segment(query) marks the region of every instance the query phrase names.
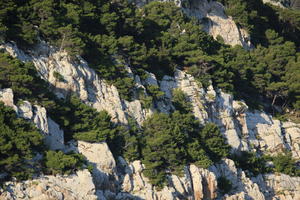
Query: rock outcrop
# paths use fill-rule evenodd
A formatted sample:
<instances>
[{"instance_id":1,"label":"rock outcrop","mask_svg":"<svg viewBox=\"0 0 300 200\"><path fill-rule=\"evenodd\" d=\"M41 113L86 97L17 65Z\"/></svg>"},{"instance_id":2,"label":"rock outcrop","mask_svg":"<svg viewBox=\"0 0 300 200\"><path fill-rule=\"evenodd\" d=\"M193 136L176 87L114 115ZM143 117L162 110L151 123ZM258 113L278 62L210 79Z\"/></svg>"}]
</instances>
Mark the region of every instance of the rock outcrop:
<instances>
[{"instance_id":1,"label":"rock outcrop","mask_svg":"<svg viewBox=\"0 0 300 200\"><path fill-rule=\"evenodd\" d=\"M149 85L157 85L165 95L158 101L153 103L152 111L141 106L140 100L136 99L130 102L123 100L115 87L106 83L93 69L89 68L86 62L78 56L78 62L71 61L66 53L57 51L43 43L35 50L26 54L20 50L13 44L7 44L0 47L5 49L12 55L24 61L32 61L42 78L49 82L57 96L63 98L70 92L76 93L83 102L99 110L107 110L116 122L126 124L128 115L132 117L140 124L154 111L169 112L173 110L172 99L172 93L174 89L180 89L186 94L193 107L194 116L203 124L210 122L216 123L234 151L246 150L251 151L260 151L267 154L275 154L286 149L291 150L294 158L299 159L300 126L291 122L281 122L272 118L272 116L260 111L250 111L244 101L235 101L232 96L216 89L211 86L206 90L190 75L177 69L173 77L165 76L159 82L153 74L149 73L147 80L142 80L128 69L129 76L134 77L137 88L142 88L146 94L145 87ZM128 164L120 157L116 163L106 143L92 144L79 141L76 150L86 156L90 164L94 165L93 178L96 195L98 199L148 199L152 200L173 199L242 199L271 199L275 196L283 199L281 195L285 194L285 199L298 198L299 179L288 178L282 175L270 175L263 178L249 179L241 169L237 169L232 161L228 159L208 169L202 169L192 165L186 166L182 177L171 175L169 179L169 184L161 190L156 189L143 174L144 167L140 160ZM50 137L58 133L58 138L63 137L57 124L47 116L44 108L25 101L19 106L14 105L12 90L4 88L1 92L0 98L5 104L12 107L20 117L33 121L42 132ZM225 177L233 184L233 189L224 196L220 194L217 188L217 181L218 177ZM16 186L20 183L14 183L10 193L12 195L20 193ZM53 76L54 71L61 74L64 80L58 80ZM57 185L59 191L64 190L64 186ZM30 187L23 182L24 188Z\"/></svg>"},{"instance_id":2,"label":"rock outcrop","mask_svg":"<svg viewBox=\"0 0 300 200\"><path fill-rule=\"evenodd\" d=\"M30 102L26 101L24 101L18 100L22 103L18 106L14 104L14 100L13 91L9 88L7 89L0 89L0 102L2 102L7 106L12 107L16 112L18 116L28 120L32 121L45 137L45 144L52 150L64 149L64 134L62 130L60 129L58 124L54 122L51 118L47 117L46 109L45 108L38 105L34 105L32 106Z\"/></svg>"},{"instance_id":3,"label":"rock outcrop","mask_svg":"<svg viewBox=\"0 0 300 200\"><path fill-rule=\"evenodd\" d=\"M286 8L280 1L268 0L263 0L263 3L269 3L269 4L277 6L282 8Z\"/></svg>"},{"instance_id":4,"label":"rock outcrop","mask_svg":"<svg viewBox=\"0 0 300 200\"><path fill-rule=\"evenodd\" d=\"M87 142L82 141L78 141L78 152L85 156L89 163L93 165L93 170L92 172L95 185L97 190L107 190L115 192L116 190L115 186L118 178L117 175L116 163L114 158L106 143L96 143L92 144Z\"/></svg>"},{"instance_id":5,"label":"rock outcrop","mask_svg":"<svg viewBox=\"0 0 300 200\"><path fill-rule=\"evenodd\" d=\"M142 123L146 116L148 111L143 109L139 101L135 101L129 102L121 99L115 86L107 84L105 80L99 78L99 77L93 69L89 68L87 63L83 59L79 57L77 62L72 62L66 52L57 51L44 43L41 43L36 49L29 54L26 54L17 48L14 44L0 45L0 49L3 48L13 56L16 57L22 61L32 61L43 79L49 82L49 84L53 86L53 92L60 98L64 98L71 92L76 93L81 100L99 111L102 110L106 110L111 116L114 121L127 124L127 114L131 114L133 118L137 120L138 123ZM64 80L57 80L53 74L58 73L63 77ZM136 116L137 113L141 115Z\"/></svg>"},{"instance_id":6,"label":"rock outcrop","mask_svg":"<svg viewBox=\"0 0 300 200\"><path fill-rule=\"evenodd\" d=\"M287 175L283 174L268 174L264 175L260 175L257 177L253 178L253 182L256 182L264 193L266 200L276 199L285 200L299 200L300 198L300 177L291 177Z\"/></svg>"},{"instance_id":7,"label":"rock outcrop","mask_svg":"<svg viewBox=\"0 0 300 200\"><path fill-rule=\"evenodd\" d=\"M253 181L249 179L241 169L237 169L233 161L229 159L224 159L221 163L211 167L210 169L215 173L217 177L224 177L229 180L232 185L232 189L225 199L241 199L241 196L245 199L266 200L258 185L253 182Z\"/></svg>"},{"instance_id":8,"label":"rock outcrop","mask_svg":"<svg viewBox=\"0 0 300 200\"><path fill-rule=\"evenodd\" d=\"M5 190L0 191L0 199L3 200L20 200L18 199L45 200L53 199L58 200L95 200L98 198L95 194L95 187L93 183L91 175L87 170L82 170L84 171L79 171L72 175L68 176L46 176L42 177L32 180L25 181L17 183L18 182L6 182L3 187Z\"/></svg>"}]
</instances>

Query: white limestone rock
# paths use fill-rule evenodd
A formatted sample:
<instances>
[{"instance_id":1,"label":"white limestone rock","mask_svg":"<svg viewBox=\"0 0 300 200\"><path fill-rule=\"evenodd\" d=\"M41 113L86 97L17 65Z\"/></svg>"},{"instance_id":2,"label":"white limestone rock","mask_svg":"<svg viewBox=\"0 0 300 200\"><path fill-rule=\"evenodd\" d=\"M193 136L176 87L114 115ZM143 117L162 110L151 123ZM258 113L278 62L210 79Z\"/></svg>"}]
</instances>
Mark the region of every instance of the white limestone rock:
<instances>
[{"instance_id":1,"label":"white limestone rock","mask_svg":"<svg viewBox=\"0 0 300 200\"><path fill-rule=\"evenodd\" d=\"M79 171L72 175L68 176L59 176L61 175L53 176L46 176L30 180L19 182L6 182L3 187L7 189L0 191L0 199L7 200L16 199L20 200L22 199L26 200L30 199L35 200L47 200L52 199L61 200L65 199L72 200L96 200L95 189L91 175L88 170L82 170L84 171Z\"/></svg>"},{"instance_id":2,"label":"white limestone rock","mask_svg":"<svg viewBox=\"0 0 300 200\"><path fill-rule=\"evenodd\" d=\"M193 188L194 198L195 200L199 200L203 199L204 196L203 191L202 181L202 177L200 173L198 168L194 165L191 165L190 168L190 173L192 178L192 182Z\"/></svg>"},{"instance_id":3,"label":"white limestone rock","mask_svg":"<svg viewBox=\"0 0 300 200\"><path fill-rule=\"evenodd\" d=\"M25 119L29 119L29 120L33 118L33 109L30 102L26 101L23 101L21 105L18 108L18 115L23 118Z\"/></svg>"},{"instance_id":4,"label":"white limestone rock","mask_svg":"<svg viewBox=\"0 0 300 200\"><path fill-rule=\"evenodd\" d=\"M65 149L64 140L64 133L62 129L60 129L59 125L55 122L49 117L47 118L48 124L48 134L45 135L45 143L50 149L57 150L63 150Z\"/></svg>"},{"instance_id":5,"label":"white limestone rock","mask_svg":"<svg viewBox=\"0 0 300 200\"><path fill-rule=\"evenodd\" d=\"M263 0L263 3L267 4L268 3L272 5L274 5L282 8L286 8L281 2L272 0Z\"/></svg>"},{"instance_id":6,"label":"white limestone rock","mask_svg":"<svg viewBox=\"0 0 300 200\"><path fill-rule=\"evenodd\" d=\"M12 108L17 112L18 109L17 106L14 105L14 97L12 89L8 88L6 89L0 89L0 101L4 103L4 105L8 106Z\"/></svg>"},{"instance_id":7,"label":"white limestone rock","mask_svg":"<svg viewBox=\"0 0 300 200\"><path fill-rule=\"evenodd\" d=\"M210 170L218 177L224 177L230 181L232 185L232 190L228 193L229 196L225 198L232 199L240 199L244 196L246 197L243 199L248 199L265 200L265 198L258 185L248 178L245 174L241 169L237 169L233 161L229 159L224 159L221 163L211 167Z\"/></svg>"},{"instance_id":8,"label":"white limestone rock","mask_svg":"<svg viewBox=\"0 0 300 200\"><path fill-rule=\"evenodd\" d=\"M235 115L234 117L233 99L231 95L221 92L217 95L215 102L216 103L211 106L212 110L211 114L212 118L212 121L218 125L219 125L221 131L227 139L228 143L232 146L234 150L239 150L243 148L241 140L240 135L239 129L237 129Z\"/></svg>"},{"instance_id":9,"label":"white limestone rock","mask_svg":"<svg viewBox=\"0 0 300 200\"><path fill-rule=\"evenodd\" d=\"M218 191L217 182L217 178L215 174L206 169L200 168L199 167L199 171L202 177L203 193L204 199L211 200L216 199L217 197L217 189Z\"/></svg>"},{"instance_id":10,"label":"white limestone rock","mask_svg":"<svg viewBox=\"0 0 300 200\"><path fill-rule=\"evenodd\" d=\"M281 124L284 131L285 135L284 134L285 139L287 142L289 146L291 151L292 151L292 156L296 159L300 159L300 125L290 122L285 122Z\"/></svg>"},{"instance_id":11,"label":"white limestone rock","mask_svg":"<svg viewBox=\"0 0 300 200\"><path fill-rule=\"evenodd\" d=\"M72 61L65 51L59 51L42 41L35 49L26 54L13 43L9 43L0 46L0 49L4 49L13 56L18 58L22 61L32 61L40 75L43 79L49 82L49 84L53 86L53 92L60 98L64 98L71 92L76 93L81 100L99 111L106 110L111 116L113 121L122 123L123 124L127 124L127 115L133 117L140 124L144 121L147 115L152 113L147 109L142 108L141 102L137 100L132 102L129 102L121 99L115 86L107 84L106 81L100 78L93 69L89 68L87 62L80 57L77 58L78 61ZM53 75L58 72L63 78L65 80L59 80ZM139 85L140 80L138 76L135 75L136 85Z\"/></svg>"},{"instance_id":12,"label":"white limestone rock","mask_svg":"<svg viewBox=\"0 0 300 200\"><path fill-rule=\"evenodd\" d=\"M268 174L264 175L261 175L253 179L262 189L266 198L266 200L276 199L285 200L299 200L300 198L300 177L291 177L287 175L283 174Z\"/></svg>"},{"instance_id":13,"label":"white limestone rock","mask_svg":"<svg viewBox=\"0 0 300 200\"><path fill-rule=\"evenodd\" d=\"M179 89L183 91L187 96L193 107L193 112L196 118L203 124L207 122L208 120L208 114L206 110L205 99L205 93L203 88L196 82L192 76L182 71L176 69L175 73L174 78L173 78L169 76L164 76L162 80L161 82L160 80L160 86L161 90L165 93L165 100L171 107L172 105L171 101L172 99L172 91L175 89Z\"/></svg>"},{"instance_id":14,"label":"white limestone rock","mask_svg":"<svg viewBox=\"0 0 300 200\"><path fill-rule=\"evenodd\" d=\"M118 179L117 174L116 167L116 163L112 154L108 146L105 142L101 143L90 143L82 141L78 141L78 152L84 155L87 159L89 163L93 164L94 168L93 169L93 178L97 189L100 190L107 190L115 191L115 181Z\"/></svg>"}]
</instances>

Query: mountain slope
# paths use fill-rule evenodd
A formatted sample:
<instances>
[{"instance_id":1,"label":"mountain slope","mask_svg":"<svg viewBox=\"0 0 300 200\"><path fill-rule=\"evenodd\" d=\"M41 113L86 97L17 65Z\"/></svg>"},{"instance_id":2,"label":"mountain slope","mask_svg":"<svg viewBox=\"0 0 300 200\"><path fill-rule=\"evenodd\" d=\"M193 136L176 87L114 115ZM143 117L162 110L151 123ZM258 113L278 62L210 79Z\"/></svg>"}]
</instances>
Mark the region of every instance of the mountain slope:
<instances>
[{"instance_id":1,"label":"mountain slope","mask_svg":"<svg viewBox=\"0 0 300 200\"><path fill-rule=\"evenodd\" d=\"M246 33L241 34L242 19L226 17L222 4L212 1L191 2L187 5L182 2L176 3L190 16L197 16L207 32L212 34L219 42L215 41L200 29L200 21L188 19L174 4L153 2L138 9L126 2L88 1L71 2L65 1L61 3L46 1L42 4L51 10L46 16L41 16L38 2L33 1L19 2L10 1L12 6L1 14L1 22L7 28L4 32L8 34L18 30L20 23L11 15L12 11L18 13L16 17L23 23L24 19L37 27L38 35L28 36L25 29L11 35L5 35L1 47L0 100L16 111L15 117L23 118L36 125L44 139L45 149L35 150L40 159L33 161L36 165L41 165L43 169L35 171L31 176L32 180L12 179L1 170L0 178L3 183L0 192L0 198L11 199L196 199L299 199L299 162L300 125L289 120L284 120L283 115L297 117L299 106L299 51L294 40L285 33L269 30L265 31L267 42L255 47L244 41ZM60 31L46 32L45 21L58 26ZM222 42L252 47L251 52L239 47L227 46ZM76 33L65 28L66 22L78 29ZM82 13L76 11L77 3L82 4ZM99 20L91 30L90 24L95 18ZM0 135L3 139L6 132L2 130ZM270 113L278 115L282 120L277 119ZM27 15L32 8L33 16ZM231 4L226 4L227 13ZM247 4L243 4L248 15ZM135 2L141 6L144 2ZM61 14L67 14L63 20ZM2 52L8 52L13 58Z\"/></svg>"}]
</instances>

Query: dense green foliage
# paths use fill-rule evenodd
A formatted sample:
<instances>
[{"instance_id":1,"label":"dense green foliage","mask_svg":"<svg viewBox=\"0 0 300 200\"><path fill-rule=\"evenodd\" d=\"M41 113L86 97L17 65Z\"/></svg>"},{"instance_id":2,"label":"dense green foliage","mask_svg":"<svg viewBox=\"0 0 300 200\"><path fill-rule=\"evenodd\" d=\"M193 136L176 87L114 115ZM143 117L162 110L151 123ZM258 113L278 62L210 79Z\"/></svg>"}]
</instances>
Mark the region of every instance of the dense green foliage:
<instances>
[{"instance_id":1,"label":"dense green foliage","mask_svg":"<svg viewBox=\"0 0 300 200\"><path fill-rule=\"evenodd\" d=\"M259 174L267 173L272 171L272 169L266 165L266 163L268 159L265 157L260 157L253 152L242 151L240 154L235 154L231 156L231 159L234 160L237 167L247 171L249 176L256 176Z\"/></svg>"},{"instance_id":2,"label":"dense green foliage","mask_svg":"<svg viewBox=\"0 0 300 200\"><path fill-rule=\"evenodd\" d=\"M172 3L151 2L139 10L132 4L125 0L117 1L100 0L94 1L83 0L77 1L63 1L49 0L40 2L34 0L16 1L10 0L1 6L0 23L4 27L0 30L5 41L13 40L23 47L33 46L37 41L38 36L61 49L65 49L74 57L82 55L100 75L118 88L122 98L130 100L134 90L133 79L128 76L125 67L125 62L138 74L144 69L152 72L161 77L166 74L172 74L176 67L186 69L203 83L204 87L208 86L210 78L214 85L234 94L236 98L243 98L252 106L256 108L265 101L269 102L272 112L276 104L278 112L288 107L298 111L300 104L300 88L298 79L294 75L298 76L299 56L297 46L299 46L299 10L282 9L263 4L261 0L244 1L240 0L220 0L226 7L226 12L233 17L236 22L250 31L253 42L257 47L254 51L246 51L240 48L231 48L214 40L200 29L201 27L197 21L186 17L181 10ZM151 107L150 99L141 94L139 97L142 101L144 107ZM156 88L148 88L150 94ZM162 95L154 91L154 97Z\"/></svg>"},{"instance_id":3,"label":"dense green foliage","mask_svg":"<svg viewBox=\"0 0 300 200\"><path fill-rule=\"evenodd\" d=\"M242 169L247 171L249 176L261 174L266 173L275 172L287 174L291 176L298 176L300 175L300 171L297 167L297 165L296 160L292 158L292 156L291 152L289 152L281 153L275 156L258 156L253 152L248 152L244 151L239 154L231 155L231 159L233 159L238 167ZM268 166L267 161L269 161L273 163L273 167L269 164Z\"/></svg>"},{"instance_id":4,"label":"dense green foliage","mask_svg":"<svg viewBox=\"0 0 300 200\"><path fill-rule=\"evenodd\" d=\"M276 156L272 157L272 160L275 167L275 171L281 173L287 174L291 176L300 176L300 169L297 169L296 164L296 160L292 158L292 154L290 153L287 153L283 154L279 154Z\"/></svg>"},{"instance_id":5,"label":"dense green foliage","mask_svg":"<svg viewBox=\"0 0 300 200\"><path fill-rule=\"evenodd\" d=\"M75 171L75 170L82 169L84 162L84 157L80 154L72 153L68 154L64 154L62 151L47 151L45 157L45 166L47 167L43 170L48 174L70 174Z\"/></svg>"},{"instance_id":6,"label":"dense green foliage","mask_svg":"<svg viewBox=\"0 0 300 200\"><path fill-rule=\"evenodd\" d=\"M193 163L200 167L207 168L215 162L228 155L230 149L225 140L215 124L208 124L202 129L199 128L199 122L190 114L182 114L176 110L175 112L169 115L160 113L156 113L144 122L142 136L142 154L143 162L146 166L144 173L146 176L150 178L150 182L155 185L161 186L165 183L167 173L173 173L182 174L183 166L189 163Z\"/></svg>"},{"instance_id":7,"label":"dense green foliage","mask_svg":"<svg viewBox=\"0 0 300 200\"><path fill-rule=\"evenodd\" d=\"M222 176L220 177L219 177L217 181L218 185L218 189L220 190L222 194L227 194L231 191L232 187L232 183L227 178L223 176Z\"/></svg>"},{"instance_id":8,"label":"dense green foliage","mask_svg":"<svg viewBox=\"0 0 300 200\"><path fill-rule=\"evenodd\" d=\"M231 16L232 16L236 23L246 29L250 32L252 39L253 44L262 44L267 45L267 39L265 34L266 30L270 29L275 31L279 34L285 38L285 40L294 41L298 46L300 41L298 36L300 33L300 12L297 10L285 9L269 5L271 4L264 4L262 0L250 0L246 1L240 0L218 0L226 6L226 13Z\"/></svg>"},{"instance_id":9,"label":"dense green foliage","mask_svg":"<svg viewBox=\"0 0 300 200\"><path fill-rule=\"evenodd\" d=\"M14 110L3 105L3 103L0 103L0 168L0 173L7 173L8 177L15 177L19 179L26 179L30 178L33 172L35 172L38 167L33 160L36 155L36 153L42 149L43 139L42 135L39 132L31 123L27 122L23 119L18 118Z\"/></svg>"},{"instance_id":10,"label":"dense green foliage","mask_svg":"<svg viewBox=\"0 0 300 200\"><path fill-rule=\"evenodd\" d=\"M231 15L238 25L248 30L252 37L252 41L256 48L248 51L238 47L230 47L222 43L222 37L217 42L210 36L203 32L199 21L186 17L184 13L172 3L152 2L139 9L126 0L115 1L101 0L43 0L7 0L0 4L0 42L14 41L23 49L30 49L42 39L55 46L61 51L66 50L75 62L80 54L100 76L116 86L122 99L132 100L132 95L135 91L133 78L129 77L125 66L129 65L134 72L143 78L145 70L152 72L159 78L173 74L176 68L184 70L193 75L205 89L211 83L216 87L230 92L237 98L242 98L252 107L259 108L267 102L270 106L265 108L271 111L283 111L287 108L296 111L300 110L300 56L299 52L300 18L299 11L279 8L263 4L261 0L220 0L226 7L227 14ZM170 114L155 113L140 127L131 118L128 129L113 123L107 112L99 112L82 103L79 99L72 95L64 100L57 99L50 91L51 87L37 75L32 63L22 63L0 51L0 88L12 88L16 99L23 99L46 107L48 114L64 129L66 141L74 139L96 142L107 141L115 156L123 155L129 160L141 159L146 166L144 173L154 185L161 186L165 184L167 175L171 173L181 174L183 165L193 163L200 167L208 167L222 158L228 156L230 149L217 126L208 122L203 128L191 113L192 108L185 94L179 90L173 90L173 104L176 110ZM0 168L11 176L28 178L32 168L25 168L41 145L42 138L35 128L23 120L16 118L14 112L0 105L0 135ZM82 166L82 157L78 155L66 155L61 152L47 151L45 157L46 173L69 173ZM269 171L264 157L259 157L252 153L243 152L233 157L239 167L255 175ZM161 100L164 94L158 86L148 85L145 90L150 97L139 91L137 95L145 108L155 107L155 100ZM296 175L295 161L289 156L280 155L274 158L275 171ZM222 177L218 182L223 193L230 191L230 183ZM55 71L53 75L58 81L64 82L64 77Z\"/></svg>"},{"instance_id":11,"label":"dense green foliage","mask_svg":"<svg viewBox=\"0 0 300 200\"><path fill-rule=\"evenodd\" d=\"M192 106L190 102L190 101L182 90L178 89L174 89L172 92L172 103L175 107L175 109L180 111L181 112L185 114L192 112Z\"/></svg>"}]
</instances>

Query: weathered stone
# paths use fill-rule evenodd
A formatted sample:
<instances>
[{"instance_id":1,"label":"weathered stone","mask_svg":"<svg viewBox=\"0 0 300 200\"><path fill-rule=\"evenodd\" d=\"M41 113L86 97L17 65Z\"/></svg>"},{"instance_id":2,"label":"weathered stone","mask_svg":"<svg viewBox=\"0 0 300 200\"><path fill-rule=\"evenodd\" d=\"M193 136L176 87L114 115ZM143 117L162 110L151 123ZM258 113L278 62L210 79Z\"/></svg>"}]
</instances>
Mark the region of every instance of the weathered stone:
<instances>
[{"instance_id":1,"label":"weathered stone","mask_svg":"<svg viewBox=\"0 0 300 200\"><path fill-rule=\"evenodd\" d=\"M16 199L20 199L47 200L51 199L60 200L66 199L71 200L96 200L95 189L92 179L91 174L86 170L78 171L76 174L68 176L47 176L36 179L26 181L18 182L8 182L4 184L7 190L0 194L0 199L7 200Z\"/></svg>"},{"instance_id":2,"label":"weathered stone","mask_svg":"<svg viewBox=\"0 0 300 200\"><path fill-rule=\"evenodd\" d=\"M110 190L114 191L115 185L115 180L117 180L116 169L116 163L111 152L109 148L105 142L101 143L90 143L82 141L78 141L78 152L84 155L90 163L94 165L93 174L93 178L97 189L102 190L110 189Z\"/></svg>"}]
</instances>

